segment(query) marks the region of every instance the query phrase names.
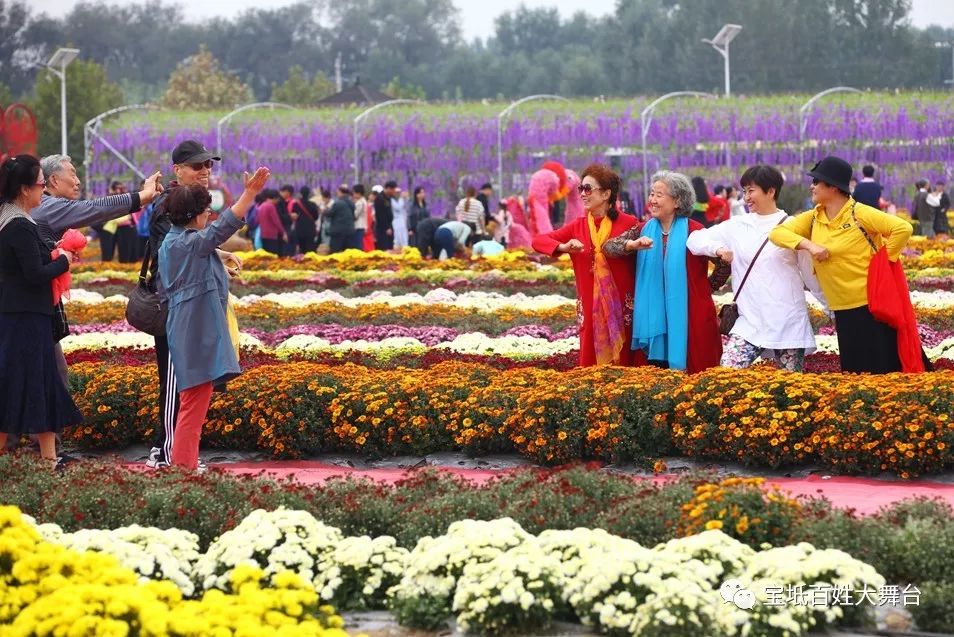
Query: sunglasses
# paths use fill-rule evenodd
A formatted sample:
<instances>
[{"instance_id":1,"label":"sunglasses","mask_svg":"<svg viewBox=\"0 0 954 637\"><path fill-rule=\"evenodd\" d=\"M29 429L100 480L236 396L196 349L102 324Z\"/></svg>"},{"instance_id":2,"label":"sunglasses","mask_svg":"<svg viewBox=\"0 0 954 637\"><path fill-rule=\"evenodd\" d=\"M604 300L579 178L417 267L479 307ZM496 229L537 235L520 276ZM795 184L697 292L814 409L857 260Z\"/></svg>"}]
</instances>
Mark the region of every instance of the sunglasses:
<instances>
[{"instance_id":1,"label":"sunglasses","mask_svg":"<svg viewBox=\"0 0 954 637\"><path fill-rule=\"evenodd\" d=\"M195 171L199 171L203 169L203 168L210 169L212 168L214 164L213 160L210 159L203 162L192 163L186 164L190 167Z\"/></svg>"},{"instance_id":2,"label":"sunglasses","mask_svg":"<svg viewBox=\"0 0 954 637\"><path fill-rule=\"evenodd\" d=\"M599 187L595 187L589 184L581 184L576 188L580 194L590 194L595 191L604 190L604 188Z\"/></svg>"},{"instance_id":3,"label":"sunglasses","mask_svg":"<svg viewBox=\"0 0 954 637\"><path fill-rule=\"evenodd\" d=\"M42 180L35 183L34 186L39 187L45 187L47 183L47 181L46 180Z\"/></svg>"}]
</instances>

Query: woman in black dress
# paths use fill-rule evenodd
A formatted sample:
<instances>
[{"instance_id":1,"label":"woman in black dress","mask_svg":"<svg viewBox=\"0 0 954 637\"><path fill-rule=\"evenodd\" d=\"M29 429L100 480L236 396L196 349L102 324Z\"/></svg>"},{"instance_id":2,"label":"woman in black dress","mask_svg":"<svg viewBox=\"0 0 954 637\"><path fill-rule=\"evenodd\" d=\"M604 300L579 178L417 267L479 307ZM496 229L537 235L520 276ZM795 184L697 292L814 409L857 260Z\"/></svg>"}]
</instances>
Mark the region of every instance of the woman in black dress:
<instances>
[{"instance_id":1,"label":"woman in black dress","mask_svg":"<svg viewBox=\"0 0 954 637\"><path fill-rule=\"evenodd\" d=\"M58 372L53 339L53 279L69 270L75 255L64 250L55 260L40 237L29 212L40 203L45 181L38 159L27 154L6 159L0 167L0 279L4 283L0 287L0 449L4 448L8 437L36 433L40 446L41 456L56 465L55 435L67 426L81 424L82 418Z\"/></svg>"}]
</instances>

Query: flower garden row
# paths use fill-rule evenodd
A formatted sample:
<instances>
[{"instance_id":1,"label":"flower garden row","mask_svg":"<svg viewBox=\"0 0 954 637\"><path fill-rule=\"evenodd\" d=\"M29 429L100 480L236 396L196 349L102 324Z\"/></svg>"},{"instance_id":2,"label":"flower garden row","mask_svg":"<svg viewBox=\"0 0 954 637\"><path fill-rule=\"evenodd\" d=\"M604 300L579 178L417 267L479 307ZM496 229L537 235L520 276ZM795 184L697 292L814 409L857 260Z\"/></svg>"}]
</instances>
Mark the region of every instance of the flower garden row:
<instances>
[{"instance_id":1,"label":"flower garden row","mask_svg":"<svg viewBox=\"0 0 954 637\"><path fill-rule=\"evenodd\" d=\"M465 362L445 362L420 370L292 362L255 367L230 383L229 392L214 395L202 442L215 448L262 451L274 457L300 457L334 449L380 457L457 450L473 454L515 452L541 463L554 464L583 459L643 462L678 452L691 457L738 461L757 468L815 464L838 473L893 473L906 477L937 472L954 465L954 372L873 377L832 374L793 374L769 368L742 370L715 369L692 376L655 368L589 368L560 371L530 367L506 370ZM159 418L154 368L81 363L70 368L75 399L87 417L84 425L67 431L66 439L86 448L121 448L149 438Z\"/></svg>"},{"instance_id":2,"label":"flower garden row","mask_svg":"<svg viewBox=\"0 0 954 637\"><path fill-rule=\"evenodd\" d=\"M103 552L70 549L59 543L45 541L16 507L0 505L0 635L139 635L143 637L201 637L209 635L245 635L295 637L348 637L341 627L345 624L328 605L319 604L319 595L292 573L284 572L263 585L264 573L248 566L233 569L227 594L217 590L193 600L185 599L179 588L167 579L142 581L133 564ZM167 531L156 533L156 538L164 538Z\"/></svg>"},{"instance_id":3,"label":"flower garden row","mask_svg":"<svg viewBox=\"0 0 954 637\"><path fill-rule=\"evenodd\" d=\"M920 500L898 503L868 518L858 518L817 499L793 500L753 479L731 478L716 482L697 474L660 487L581 467L550 472L526 469L479 486L437 471L422 471L392 486L345 479L311 487L214 474L184 478L179 473L142 474L111 465L81 465L53 476L34 459L0 456L0 495L36 518L45 543L9 509L3 509L0 531L19 533L10 571L0 568L0 585L23 591L68 568L84 577L93 563L110 575L95 577L86 595L48 594L22 614L30 593L12 597L2 621L32 622L53 613L53 601L96 617L124 611L120 620L158 610L153 597L170 606L169 634L203 634L171 631L183 609L211 613L206 622L256 596L264 605L249 622L278 611L280 621L293 623L327 602L342 610L388 607L404 624L432 628L455 614L460 627L482 634L531 633L555 619L581 622L613 635L801 635L829 624L865 624L886 583L920 594L920 605L910 607L921 629L950 630L954 512L944 503ZM820 586L871 590L863 605L772 604L773 589L809 591ZM758 605L748 612L719 600L719 583L735 577L754 592ZM121 576L109 558L77 553L88 549L113 554L125 568ZM121 605L105 604L106 586L115 586ZM164 581L135 585L135 578Z\"/></svg>"},{"instance_id":4,"label":"flower garden row","mask_svg":"<svg viewBox=\"0 0 954 637\"><path fill-rule=\"evenodd\" d=\"M510 296L481 292L456 293L445 290L433 290L426 295L410 294L395 296L382 292L359 298L346 298L332 291L271 294L261 298L248 296L238 300L235 309L241 327L272 331L296 325L335 324L346 326L373 325L440 326L495 335L521 325L547 326L556 333L576 325L576 299L556 295L530 296L519 294ZM76 325L114 323L124 319L126 297L103 297L77 289L66 309L71 323ZM918 322L936 330L954 331L954 292L911 292ZM809 305L809 313L814 326L829 324L828 316L817 306ZM731 300L731 294L716 297L717 305Z\"/></svg>"}]
</instances>

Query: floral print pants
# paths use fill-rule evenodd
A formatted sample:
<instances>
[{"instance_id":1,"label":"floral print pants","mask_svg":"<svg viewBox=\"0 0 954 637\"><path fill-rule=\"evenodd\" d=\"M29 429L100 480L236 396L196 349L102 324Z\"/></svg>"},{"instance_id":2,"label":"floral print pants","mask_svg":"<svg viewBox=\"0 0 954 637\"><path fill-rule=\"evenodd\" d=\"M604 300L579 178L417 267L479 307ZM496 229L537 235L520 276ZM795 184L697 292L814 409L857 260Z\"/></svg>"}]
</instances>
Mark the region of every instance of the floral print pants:
<instances>
[{"instance_id":1,"label":"floral print pants","mask_svg":"<svg viewBox=\"0 0 954 637\"><path fill-rule=\"evenodd\" d=\"M724 367L740 369L749 367L759 356L764 354L775 359L780 367L789 371L803 372L805 352L804 348L779 349L779 350L764 349L756 345L751 344L741 337L733 334L729 336L723 347L723 354L719 365Z\"/></svg>"}]
</instances>

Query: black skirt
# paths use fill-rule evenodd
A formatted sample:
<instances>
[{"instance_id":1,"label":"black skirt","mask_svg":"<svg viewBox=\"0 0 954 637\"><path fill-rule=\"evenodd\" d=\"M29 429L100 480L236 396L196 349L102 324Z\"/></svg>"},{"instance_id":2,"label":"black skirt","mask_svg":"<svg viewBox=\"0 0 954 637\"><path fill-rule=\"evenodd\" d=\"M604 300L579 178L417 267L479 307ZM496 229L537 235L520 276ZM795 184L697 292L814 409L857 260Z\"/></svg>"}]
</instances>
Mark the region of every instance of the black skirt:
<instances>
[{"instance_id":1,"label":"black skirt","mask_svg":"<svg viewBox=\"0 0 954 637\"><path fill-rule=\"evenodd\" d=\"M82 417L63 382L57 368L51 324L51 316L37 313L0 313L0 432L13 435L59 432L65 427L82 423Z\"/></svg>"},{"instance_id":2,"label":"black skirt","mask_svg":"<svg viewBox=\"0 0 954 637\"><path fill-rule=\"evenodd\" d=\"M897 331L887 324L876 320L867 306L846 310L835 310L835 316L841 368L842 372L873 373L877 374L903 371L898 352ZM932 371L932 366L922 349L922 357L927 371Z\"/></svg>"}]
</instances>

